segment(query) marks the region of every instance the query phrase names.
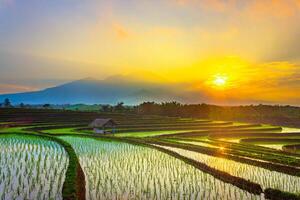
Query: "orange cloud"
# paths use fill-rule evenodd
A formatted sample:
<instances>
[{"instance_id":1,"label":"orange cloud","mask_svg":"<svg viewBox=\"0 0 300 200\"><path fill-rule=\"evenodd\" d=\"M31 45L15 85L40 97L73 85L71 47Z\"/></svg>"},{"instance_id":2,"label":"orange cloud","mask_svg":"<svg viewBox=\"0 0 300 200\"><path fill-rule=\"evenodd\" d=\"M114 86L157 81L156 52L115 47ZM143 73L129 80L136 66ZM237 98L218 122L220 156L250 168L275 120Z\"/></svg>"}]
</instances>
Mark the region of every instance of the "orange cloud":
<instances>
[{"instance_id":1,"label":"orange cloud","mask_svg":"<svg viewBox=\"0 0 300 200\"><path fill-rule=\"evenodd\" d=\"M9 93L24 92L36 90L37 88L26 86L21 85L9 84L0 84L0 94Z\"/></svg>"},{"instance_id":2,"label":"orange cloud","mask_svg":"<svg viewBox=\"0 0 300 200\"><path fill-rule=\"evenodd\" d=\"M265 101L271 103L284 103L299 104L299 98L300 84L300 74L298 71L299 65L287 62L277 62L257 64L253 63L252 64L242 63L238 66L240 61L228 60L229 61L223 60L220 63L230 62L228 64L220 68L218 62L210 64L212 65L207 64L212 71L206 71L203 69L198 70L199 80L191 84L191 88L199 92L204 92L208 96L212 97L220 103L221 100L226 100L226 98L237 101L238 100L246 101L250 99L259 102ZM215 87L212 84L216 76L224 76L226 79L226 84L223 88ZM194 68L193 74L197 74L197 69ZM202 81L200 78L200 74L205 77Z\"/></svg>"},{"instance_id":3,"label":"orange cloud","mask_svg":"<svg viewBox=\"0 0 300 200\"><path fill-rule=\"evenodd\" d=\"M119 39L123 40L129 38L131 35L129 31L129 30L119 23L113 23L113 30L118 39Z\"/></svg>"},{"instance_id":4,"label":"orange cloud","mask_svg":"<svg viewBox=\"0 0 300 200\"><path fill-rule=\"evenodd\" d=\"M202 29L198 29L198 31L196 30L199 34L199 35L203 40L208 41L214 41L218 42L223 41L230 41L235 40L240 33L240 30L236 27L228 27L230 28L221 31L217 31Z\"/></svg>"},{"instance_id":5,"label":"orange cloud","mask_svg":"<svg viewBox=\"0 0 300 200\"><path fill-rule=\"evenodd\" d=\"M230 9L234 8L236 5L237 0L175 0L175 2L179 5L191 5L195 6L195 5L199 6L204 9L211 11L223 12Z\"/></svg>"},{"instance_id":6,"label":"orange cloud","mask_svg":"<svg viewBox=\"0 0 300 200\"><path fill-rule=\"evenodd\" d=\"M300 0L297 0L296 3L297 6L300 10Z\"/></svg>"},{"instance_id":7,"label":"orange cloud","mask_svg":"<svg viewBox=\"0 0 300 200\"><path fill-rule=\"evenodd\" d=\"M215 11L222 12L230 10L235 9L237 5L237 1L235 0L225 0L227 1L221 0L203 0L202 2L202 6L207 9Z\"/></svg>"},{"instance_id":8,"label":"orange cloud","mask_svg":"<svg viewBox=\"0 0 300 200\"><path fill-rule=\"evenodd\" d=\"M227 0L174 0L179 5L185 5L198 6L203 9L208 11L223 12L234 12L240 14L238 15L245 13L250 15L253 17L262 17L266 16L285 17L295 16L300 10L300 0L251 0L247 1Z\"/></svg>"},{"instance_id":9,"label":"orange cloud","mask_svg":"<svg viewBox=\"0 0 300 200\"><path fill-rule=\"evenodd\" d=\"M189 0L175 0L175 2L179 5L185 5L191 1Z\"/></svg>"},{"instance_id":10,"label":"orange cloud","mask_svg":"<svg viewBox=\"0 0 300 200\"><path fill-rule=\"evenodd\" d=\"M245 11L253 17L271 16L278 17L291 17L296 15L300 10L299 4L300 0L255 0L247 6Z\"/></svg>"}]
</instances>

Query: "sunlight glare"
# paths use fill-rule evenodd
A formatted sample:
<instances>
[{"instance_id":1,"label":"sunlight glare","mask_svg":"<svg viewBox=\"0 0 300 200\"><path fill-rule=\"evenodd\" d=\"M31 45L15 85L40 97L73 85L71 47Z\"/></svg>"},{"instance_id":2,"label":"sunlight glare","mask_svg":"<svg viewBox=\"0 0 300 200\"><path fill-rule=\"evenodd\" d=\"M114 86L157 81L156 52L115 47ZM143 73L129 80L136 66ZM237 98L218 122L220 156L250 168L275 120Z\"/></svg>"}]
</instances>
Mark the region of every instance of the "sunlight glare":
<instances>
[{"instance_id":1,"label":"sunlight glare","mask_svg":"<svg viewBox=\"0 0 300 200\"><path fill-rule=\"evenodd\" d=\"M213 84L216 86L225 86L227 82L227 78L228 79L226 76L219 75L215 76L215 79L213 80Z\"/></svg>"}]
</instances>

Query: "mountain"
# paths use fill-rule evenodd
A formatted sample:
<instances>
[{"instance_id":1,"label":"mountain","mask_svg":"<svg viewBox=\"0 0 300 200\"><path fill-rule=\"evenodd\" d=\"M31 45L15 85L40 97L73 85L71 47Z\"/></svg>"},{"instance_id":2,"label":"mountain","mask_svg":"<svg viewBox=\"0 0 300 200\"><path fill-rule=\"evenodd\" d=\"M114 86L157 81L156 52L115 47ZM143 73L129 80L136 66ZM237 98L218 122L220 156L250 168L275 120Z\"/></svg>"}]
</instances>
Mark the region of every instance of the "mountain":
<instances>
[{"instance_id":1,"label":"mountain","mask_svg":"<svg viewBox=\"0 0 300 200\"><path fill-rule=\"evenodd\" d=\"M13 104L25 103L26 104L42 104L46 103L57 104L74 104L78 103L93 104L115 104L118 102L122 101L126 104L132 105L147 101L154 101L158 102L167 101L177 101L184 102L189 101L190 94L188 95L181 91L177 86L169 84L156 84L152 82L131 79L127 77L119 76L114 76L104 80L100 80L89 78L78 80L54 87L38 91L30 92L0 95L0 101L2 101L8 97Z\"/></svg>"}]
</instances>

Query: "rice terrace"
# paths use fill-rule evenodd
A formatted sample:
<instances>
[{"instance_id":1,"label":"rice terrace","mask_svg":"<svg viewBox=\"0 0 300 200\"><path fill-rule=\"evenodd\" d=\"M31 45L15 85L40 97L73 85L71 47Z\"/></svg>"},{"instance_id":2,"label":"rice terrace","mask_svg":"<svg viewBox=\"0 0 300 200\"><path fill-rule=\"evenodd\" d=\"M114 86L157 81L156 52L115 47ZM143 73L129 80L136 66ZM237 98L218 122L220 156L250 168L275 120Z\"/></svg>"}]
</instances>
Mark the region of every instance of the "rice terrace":
<instances>
[{"instance_id":1,"label":"rice terrace","mask_svg":"<svg viewBox=\"0 0 300 200\"><path fill-rule=\"evenodd\" d=\"M46 109L1 108L0 112L1 124L0 134L1 151L0 192L2 200L16 199L175 199L299 199L300 187L300 155L297 150L297 142L300 138L300 129L289 129L285 127L226 121L214 121L205 119L172 117L119 113L93 112ZM88 126L95 118L114 119L117 126L116 133L97 134Z\"/></svg>"},{"instance_id":2,"label":"rice terrace","mask_svg":"<svg viewBox=\"0 0 300 200\"><path fill-rule=\"evenodd\" d=\"M300 0L0 0L0 200L300 200Z\"/></svg>"}]
</instances>

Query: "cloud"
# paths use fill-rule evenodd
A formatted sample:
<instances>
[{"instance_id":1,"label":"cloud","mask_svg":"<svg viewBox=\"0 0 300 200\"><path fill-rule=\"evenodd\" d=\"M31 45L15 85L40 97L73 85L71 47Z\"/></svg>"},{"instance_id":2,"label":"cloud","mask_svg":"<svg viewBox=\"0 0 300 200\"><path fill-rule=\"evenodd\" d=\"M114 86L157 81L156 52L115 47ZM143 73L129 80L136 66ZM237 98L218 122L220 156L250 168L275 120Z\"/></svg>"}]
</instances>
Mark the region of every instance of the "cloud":
<instances>
[{"instance_id":1,"label":"cloud","mask_svg":"<svg viewBox=\"0 0 300 200\"><path fill-rule=\"evenodd\" d=\"M177 77L186 77L185 80L180 81L190 83L189 87L186 88L203 93L217 100L222 100L230 98L230 101L242 101L261 102L295 104L300 97L300 65L295 63L287 62L276 62L256 63L252 63L234 58L216 58L200 63L191 68L186 68L179 71L172 76ZM217 74L224 75L227 79L226 87L224 89L216 88L212 82Z\"/></svg>"},{"instance_id":2,"label":"cloud","mask_svg":"<svg viewBox=\"0 0 300 200\"><path fill-rule=\"evenodd\" d=\"M131 34L128 28L125 28L125 26L119 23L115 23L117 22L113 23L113 31L118 39L123 40L130 38L132 36L132 32Z\"/></svg>"},{"instance_id":3,"label":"cloud","mask_svg":"<svg viewBox=\"0 0 300 200\"><path fill-rule=\"evenodd\" d=\"M0 94L8 93L25 92L37 90L37 88L33 87L20 85L12 84L0 84Z\"/></svg>"},{"instance_id":4,"label":"cloud","mask_svg":"<svg viewBox=\"0 0 300 200\"><path fill-rule=\"evenodd\" d=\"M202 9L206 11L223 12L231 12L231 15L235 13L239 15L246 14L254 18L259 18L267 16L284 17L289 17L294 16L299 13L300 7L300 0L239 0L241 1L235 0L173 0L177 5L186 6L197 6Z\"/></svg>"},{"instance_id":5,"label":"cloud","mask_svg":"<svg viewBox=\"0 0 300 200\"><path fill-rule=\"evenodd\" d=\"M234 40L239 36L240 32L241 31L237 28L239 27L229 27L223 30L211 30L203 29L199 28L195 30L198 34L197 35L202 39L206 41L210 41L212 42L214 41L219 43L221 42L228 41L232 42Z\"/></svg>"},{"instance_id":6,"label":"cloud","mask_svg":"<svg viewBox=\"0 0 300 200\"><path fill-rule=\"evenodd\" d=\"M233 9L235 9L237 5L237 1L235 0L203 0L202 3L202 7L206 8L206 9L220 12L224 12Z\"/></svg>"},{"instance_id":7,"label":"cloud","mask_svg":"<svg viewBox=\"0 0 300 200\"><path fill-rule=\"evenodd\" d=\"M197 6L205 10L210 11L224 12L231 9L236 7L237 3L237 1L235 0L175 0L175 3L181 6L186 6L190 5L193 6Z\"/></svg>"},{"instance_id":8,"label":"cloud","mask_svg":"<svg viewBox=\"0 0 300 200\"><path fill-rule=\"evenodd\" d=\"M295 25L288 30L289 29L282 29L280 32L282 33L277 38L272 44L272 50L267 52L266 53L265 60L278 61L283 61L287 60L295 62L299 62L300 60L300 53L299 55L300 49L299 41L300 35L300 23L299 25Z\"/></svg>"},{"instance_id":9,"label":"cloud","mask_svg":"<svg viewBox=\"0 0 300 200\"><path fill-rule=\"evenodd\" d=\"M186 5L191 1L189 0L175 0L175 3L179 5Z\"/></svg>"},{"instance_id":10,"label":"cloud","mask_svg":"<svg viewBox=\"0 0 300 200\"><path fill-rule=\"evenodd\" d=\"M266 63L248 66L249 70L252 66L252 70L245 74L249 77L248 81L243 85L237 88L237 95L245 99L252 97L257 100L263 100L275 103L286 103L295 104L296 101L299 106L299 94L300 88L300 72L299 70L300 66L294 63L286 62L273 62L269 63Z\"/></svg>"},{"instance_id":11,"label":"cloud","mask_svg":"<svg viewBox=\"0 0 300 200\"><path fill-rule=\"evenodd\" d=\"M248 4L249 5L245 7L245 13L254 18L260 18L268 16L280 18L291 17L293 17L298 14L299 10L300 12L300 7L298 7L299 1L297 0L255 0Z\"/></svg>"}]
</instances>

